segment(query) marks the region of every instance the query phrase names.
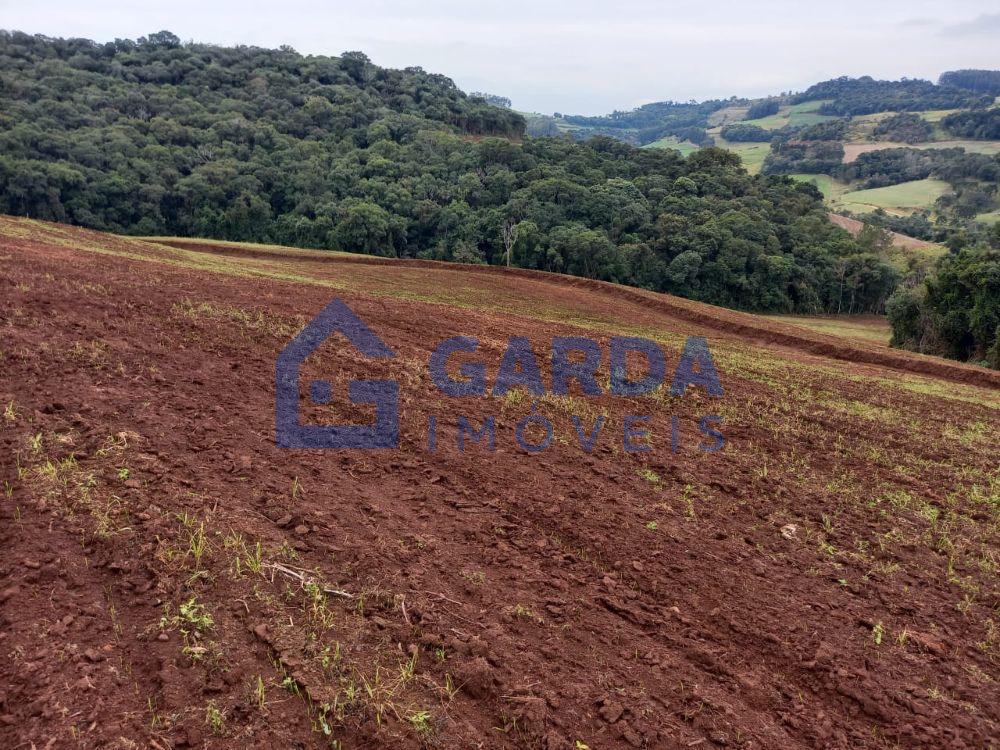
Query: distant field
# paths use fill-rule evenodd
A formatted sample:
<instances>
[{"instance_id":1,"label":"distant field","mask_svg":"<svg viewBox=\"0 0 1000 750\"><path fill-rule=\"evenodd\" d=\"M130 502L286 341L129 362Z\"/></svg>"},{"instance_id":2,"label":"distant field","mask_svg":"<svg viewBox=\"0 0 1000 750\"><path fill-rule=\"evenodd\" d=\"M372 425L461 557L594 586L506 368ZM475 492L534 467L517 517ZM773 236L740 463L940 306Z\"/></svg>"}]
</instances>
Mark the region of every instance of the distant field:
<instances>
[{"instance_id":1,"label":"distant field","mask_svg":"<svg viewBox=\"0 0 1000 750\"><path fill-rule=\"evenodd\" d=\"M706 131L713 137L716 146L736 153L741 159L749 174L759 174L764 160L770 150L770 144L762 142L731 142L724 139L719 135L720 128L716 127ZM681 152L684 157L699 149L697 145L688 141L679 142L675 136L670 136L646 145L642 148L672 148Z\"/></svg>"},{"instance_id":2,"label":"distant field","mask_svg":"<svg viewBox=\"0 0 1000 750\"><path fill-rule=\"evenodd\" d=\"M769 317L779 321L796 325L821 333L839 336L850 339L871 342L888 345L891 338L891 328L886 318L882 316L865 315L819 316L801 316L777 315Z\"/></svg>"},{"instance_id":3,"label":"distant field","mask_svg":"<svg viewBox=\"0 0 1000 750\"><path fill-rule=\"evenodd\" d=\"M925 179L886 187L848 192L832 200L831 203L853 211L869 211L881 208L898 215L907 214L917 209L932 208L936 199L950 190L949 184L941 180Z\"/></svg>"},{"instance_id":4,"label":"distant field","mask_svg":"<svg viewBox=\"0 0 1000 750\"><path fill-rule=\"evenodd\" d=\"M848 186L844 183L838 181L826 174L811 174L797 173L788 175L788 176L799 181L813 184L820 190L827 202L843 194L848 190Z\"/></svg>"},{"instance_id":5,"label":"distant field","mask_svg":"<svg viewBox=\"0 0 1000 750\"><path fill-rule=\"evenodd\" d=\"M868 142L873 136L874 127L879 122L898 113L896 112L881 112L866 115L854 116L851 121L847 140L851 142ZM912 112L926 121L934 125L934 133L933 140L945 140L949 137L938 124L946 116L960 110L950 109L944 110L926 110Z\"/></svg>"},{"instance_id":6,"label":"distant field","mask_svg":"<svg viewBox=\"0 0 1000 750\"><path fill-rule=\"evenodd\" d=\"M915 147L922 149L963 147L968 153L976 153L990 155L1000 153L1000 141L976 140L959 140L945 140L919 144Z\"/></svg>"},{"instance_id":7,"label":"distant field","mask_svg":"<svg viewBox=\"0 0 1000 750\"><path fill-rule=\"evenodd\" d=\"M788 124L788 107L782 107L777 114L753 120L745 120L746 123L755 125L768 130L781 128Z\"/></svg>"},{"instance_id":8,"label":"distant field","mask_svg":"<svg viewBox=\"0 0 1000 750\"><path fill-rule=\"evenodd\" d=\"M795 126L805 126L837 118L831 116L818 114L814 111L828 100L816 100L789 106L782 106L776 114L754 120L746 120L747 124L752 124L768 130L779 129L788 125Z\"/></svg>"},{"instance_id":9,"label":"distant field","mask_svg":"<svg viewBox=\"0 0 1000 750\"><path fill-rule=\"evenodd\" d=\"M958 111L957 109L946 109L944 110L932 110L920 111L916 113L923 119L934 124L938 122L948 115Z\"/></svg>"},{"instance_id":10,"label":"distant field","mask_svg":"<svg viewBox=\"0 0 1000 750\"><path fill-rule=\"evenodd\" d=\"M898 233L892 233L892 245L885 253L884 257L893 266L904 273L911 268L912 263L916 261L927 267L948 250L942 245L936 244ZM861 232L864 226L863 221L834 213L830 213L829 218L831 222L856 236Z\"/></svg>"},{"instance_id":11,"label":"distant field","mask_svg":"<svg viewBox=\"0 0 1000 750\"><path fill-rule=\"evenodd\" d=\"M709 125L715 127L723 125L732 122L743 120L749 108L748 106L733 106L731 107L725 107L709 115L708 120Z\"/></svg>"},{"instance_id":12,"label":"distant field","mask_svg":"<svg viewBox=\"0 0 1000 750\"><path fill-rule=\"evenodd\" d=\"M719 136L715 136L716 146L729 150L739 155L749 174L759 174L765 158L770 151L770 144L757 142L731 142L724 139Z\"/></svg>"},{"instance_id":13,"label":"distant field","mask_svg":"<svg viewBox=\"0 0 1000 750\"><path fill-rule=\"evenodd\" d=\"M860 154L872 151L895 148L934 149L962 147L966 152L990 155L1000 153L1000 141L952 139L947 140L924 142L916 144L909 144L886 141L853 143L845 143L843 163L852 163Z\"/></svg>"},{"instance_id":14,"label":"distant field","mask_svg":"<svg viewBox=\"0 0 1000 750\"><path fill-rule=\"evenodd\" d=\"M977 221L988 223L995 223L1000 222L1000 210L994 211L977 215L976 218Z\"/></svg>"},{"instance_id":15,"label":"distant field","mask_svg":"<svg viewBox=\"0 0 1000 750\"><path fill-rule=\"evenodd\" d=\"M691 141L680 141L676 136L668 136L643 146L643 148L650 148L673 149L679 151L681 155L686 157L695 151L699 150L699 146Z\"/></svg>"}]
</instances>

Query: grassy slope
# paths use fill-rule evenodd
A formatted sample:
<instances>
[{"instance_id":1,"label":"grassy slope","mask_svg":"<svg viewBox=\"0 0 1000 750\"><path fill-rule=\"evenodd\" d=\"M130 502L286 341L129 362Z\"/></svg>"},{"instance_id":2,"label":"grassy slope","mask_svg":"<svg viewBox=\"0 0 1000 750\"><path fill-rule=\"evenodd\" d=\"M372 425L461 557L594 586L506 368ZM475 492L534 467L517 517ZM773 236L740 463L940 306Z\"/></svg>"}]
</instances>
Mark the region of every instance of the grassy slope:
<instances>
[{"instance_id":1,"label":"grassy slope","mask_svg":"<svg viewBox=\"0 0 1000 750\"><path fill-rule=\"evenodd\" d=\"M739 155L749 173L754 174L759 173L766 157L770 150L770 144L766 143L744 142L735 142L727 141L720 136L714 136L716 145L731 151Z\"/></svg>"},{"instance_id":2,"label":"grassy slope","mask_svg":"<svg viewBox=\"0 0 1000 750\"><path fill-rule=\"evenodd\" d=\"M835 119L835 117L817 114L816 110L828 100L814 100L800 103L795 105L783 105L776 114L754 120L744 120L748 124L756 125L767 130L779 129L787 125L796 126L804 126Z\"/></svg>"},{"instance_id":3,"label":"grassy slope","mask_svg":"<svg viewBox=\"0 0 1000 750\"><path fill-rule=\"evenodd\" d=\"M847 209L856 212L866 212L881 208L893 214L907 214L915 210L932 207L936 199L950 190L950 186L944 181L932 179L924 179L886 187L847 192L831 201L833 206Z\"/></svg>"},{"instance_id":4,"label":"grassy slope","mask_svg":"<svg viewBox=\"0 0 1000 750\"><path fill-rule=\"evenodd\" d=\"M777 320L796 325L827 334L840 336L853 340L883 344L888 345L891 335L891 328L886 318L879 316L786 316L777 315L772 317Z\"/></svg>"},{"instance_id":5,"label":"grassy slope","mask_svg":"<svg viewBox=\"0 0 1000 750\"><path fill-rule=\"evenodd\" d=\"M686 157L695 151L699 150L698 145L689 141L681 141L675 136L668 136L643 146L643 148L652 148L673 149L679 151L681 155Z\"/></svg>"},{"instance_id":6,"label":"grassy slope","mask_svg":"<svg viewBox=\"0 0 1000 750\"><path fill-rule=\"evenodd\" d=\"M820 191L828 202L844 194L849 188L846 184L824 174L812 174L796 173L787 175L799 181L811 183L815 185Z\"/></svg>"}]
</instances>

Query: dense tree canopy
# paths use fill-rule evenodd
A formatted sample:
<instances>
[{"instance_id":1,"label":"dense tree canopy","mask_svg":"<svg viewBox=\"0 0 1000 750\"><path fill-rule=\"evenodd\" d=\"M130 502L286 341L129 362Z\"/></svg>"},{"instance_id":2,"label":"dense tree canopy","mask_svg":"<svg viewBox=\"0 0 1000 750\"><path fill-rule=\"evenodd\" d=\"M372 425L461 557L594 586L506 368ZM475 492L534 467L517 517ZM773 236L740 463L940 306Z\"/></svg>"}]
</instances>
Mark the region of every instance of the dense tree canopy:
<instances>
[{"instance_id":1,"label":"dense tree canopy","mask_svg":"<svg viewBox=\"0 0 1000 750\"><path fill-rule=\"evenodd\" d=\"M893 330L893 345L982 363L1000 370L1000 225L995 225L982 243L942 257L935 271L921 286L897 291L888 303L888 314Z\"/></svg>"},{"instance_id":2,"label":"dense tree canopy","mask_svg":"<svg viewBox=\"0 0 1000 750\"><path fill-rule=\"evenodd\" d=\"M784 178L748 176L733 153L708 147L685 160L671 150L641 150L604 136L581 143L562 138L523 138L524 120L516 113L464 95L449 79L417 69L380 69L359 51L333 57L301 56L292 50L183 44L167 32L107 44L0 33L0 211L74 223L116 232L199 236L347 250L381 255L495 263L505 262L504 226L518 226L511 259L517 265L625 282L739 308L789 311L878 310L891 288L892 270L827 220L816 188Z\"/></svg>"},{"instance_id":3,"label":"dense tree canopy","mask_svg":"<svg viewBox=\"0 0 1000 750\"><path fill-rule=\"evenodd\" d=\"M778 99L766 99L753 103L749 108L745 116L745 120L756 120L776 114L779 110L780 106Z\"/></svg>"},{"instance_id":4,"label":"dense tree canopy","mask_svg":"<svg viewBox=\"0 0 1000 750\"><path fill-rule=\"evenodd\" d=\"M964 138L990 140L1000 140L1000 108L991 108L956 112L948 115L942 119L941 124L944 129L953 136Z\"/></svg>"},{"instance_id":5,"label":"dense tree canopy","mask_svg":"<svg viewBox=\"0 0 1000 750\"><path fill-rule=\"evenodd\" d=\"M594 135L610 135L624 141L637 144L647 144L667 136L673 136L699 144L704 141L709 115L729 103L721 100L710 100L703 102L682 102L666 101L647 104L630 111L616 111L606 116L590 116L570 115L562 116L563 121L574 128L576 133L584 138Z\"/></svg>"},{"instance_id":6,"label":"dense tree canopy","mask_svg":"<svg viewBox=\"0 0 1000 750\"><path fill-rule=\"evenodd\" d=\"M984 106L991 103L991 97L978 96L968 90L946 85L935 85L929 81L917 79L904 79L897 81L876 80L868 76L857 78L843 77L815 84L792 98L793 103L817 100L828 100L817 111L822 114L842 116L851 116L880 112L946 109Z\"/></svg>"},{"instance_id":7,"label":"dense tree canopy","mask_svg":"<svg viewBox=\"0 0 1000 750\"><path fill-rule=\"evenodd\" d=\"M974 92L996 96L1000 94L1000 70L963 69L965 70L950 71L943 73L939 78L940 85L966 89Z\"/></svg>"},{"instance_id":8,"label":"dense tree canopy","mask_svg":"<svg viewBox=\"0 0 1000 750\"><path fill-rule=\"evenodd\" d=\"M732 142L769 142L774 136L774 132L760 127L760 126L744 122L737 122L727 124L721 128L720 133L721 137L726 140Z\"/></svg>"},{"instance_id":9,"label":"dense tree canopy","mask_svg":"<svg viewBox=\"0 0 1000 750\"><path fill-rule=\"evenodd\" d=\"M933 134L933 128L927 120L911 112L902 112L891 116L877 123L873 130L873 134L876 138L905 143L918 143L929 140Z\"/></svg>"},{"instance_id":10,"label":"dense tree canopy","mask_svg":"<svg viewBox=\"0 0 1000 750\"><path fill-rule=\"evenodd\" d=\"M773 140L771 150L766 157L762 169L765 174L780 174L807 173L811 174L828 173L838 168L844 157L844 148L841 141L803 140L786 137L778 137Z\"/></svg>"}]
</instances>

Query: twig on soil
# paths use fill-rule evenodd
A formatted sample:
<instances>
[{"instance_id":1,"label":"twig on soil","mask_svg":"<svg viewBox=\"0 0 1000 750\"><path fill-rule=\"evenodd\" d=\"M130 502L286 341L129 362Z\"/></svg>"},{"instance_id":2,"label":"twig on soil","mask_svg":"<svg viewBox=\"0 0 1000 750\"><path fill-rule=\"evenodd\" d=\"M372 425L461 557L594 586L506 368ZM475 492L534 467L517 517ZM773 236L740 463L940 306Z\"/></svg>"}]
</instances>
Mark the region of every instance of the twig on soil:
<instances>
[{"instance_id":1,"label":"twig on soil","mask_svg":"<svg viewBox=\"0 0 1000 750\"><path fill-rule=\"evenodd\" d=\"M452 599L442 594L428 591L424 593L426 593L433 596L459 606L463 606L462 603Z\"/></svg>"},{"instance_id":2,"label":"twig on soil","mask_svg":"<svg viewBox=\"0 0 1000 750\"><path fill-rule=\"evenodd\" d=\"M278 563L265 563L264 566L272 570L299 581L303 587L310 584L320 584L315 578L307 576L305 569L297 569ZM323 592L332 595L350 599L355 598L352 594L346 591L322 586Z\"/></svg>"},{"instance_id":3,"label":"twig on soil","mask_svg":"<svg viewBox=\"0 0 1000 750\"><path fill-rule=\"evenodd\" d=\"M474 625L480 628L486 627L480 623L465 617L442 606L442 610L451 616L470 624ZM462 607L462 604L443 595L443 594L427 591L425 593L440 600L446 601Z\"/></svg>"}]
</instances>

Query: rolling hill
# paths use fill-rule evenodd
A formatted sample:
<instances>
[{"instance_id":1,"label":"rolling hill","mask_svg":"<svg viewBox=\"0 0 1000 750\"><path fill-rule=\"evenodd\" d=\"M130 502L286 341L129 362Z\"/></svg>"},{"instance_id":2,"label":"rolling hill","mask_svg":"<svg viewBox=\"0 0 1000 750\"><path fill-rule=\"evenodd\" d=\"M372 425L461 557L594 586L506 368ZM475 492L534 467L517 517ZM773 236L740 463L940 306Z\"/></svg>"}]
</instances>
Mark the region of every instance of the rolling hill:
<instances>
[{"instance_id":1,"label":"rolling hill","mask_svg":"<svg viewBox=\"0 0 1000 750\"><path fill-rule=\"evenodd\" d=\"M806 172L825 183L824 196L849 194L845 201L830 201L835 208L866 213L882 209L894 216L922 215L937 221L939 241L974 220L988 224L998 205L996 160L980 160L977 166L961 165L961 155L971 154L995 157L1000 151L1000 110L991 91L983 90L981 81L996 79L996 71L961 71L942 74L939 86L921 80L877 81L869 77L832 79L810 87L803 92L755 100L735 98L694 103L662 102L603 117L545 116L535 114L527 132L550 135L563 133L582 140L601 133L651 149L674 149L686 157L700 148L719 147L737 154L748 172L798 175ZM881 176L882 185L864 185L841 166L853 163L860 155L893 149L952 150L949 167L939 170L948 184L945 189L928 190L923 182L931 174L915 179L889 174ZM807 152L782 160L776 150L790 141L795 145L829 146L837 155L818 159ZM887 196L849 195L858 191L899 185Z\"/></svg>"}]
</instances>

